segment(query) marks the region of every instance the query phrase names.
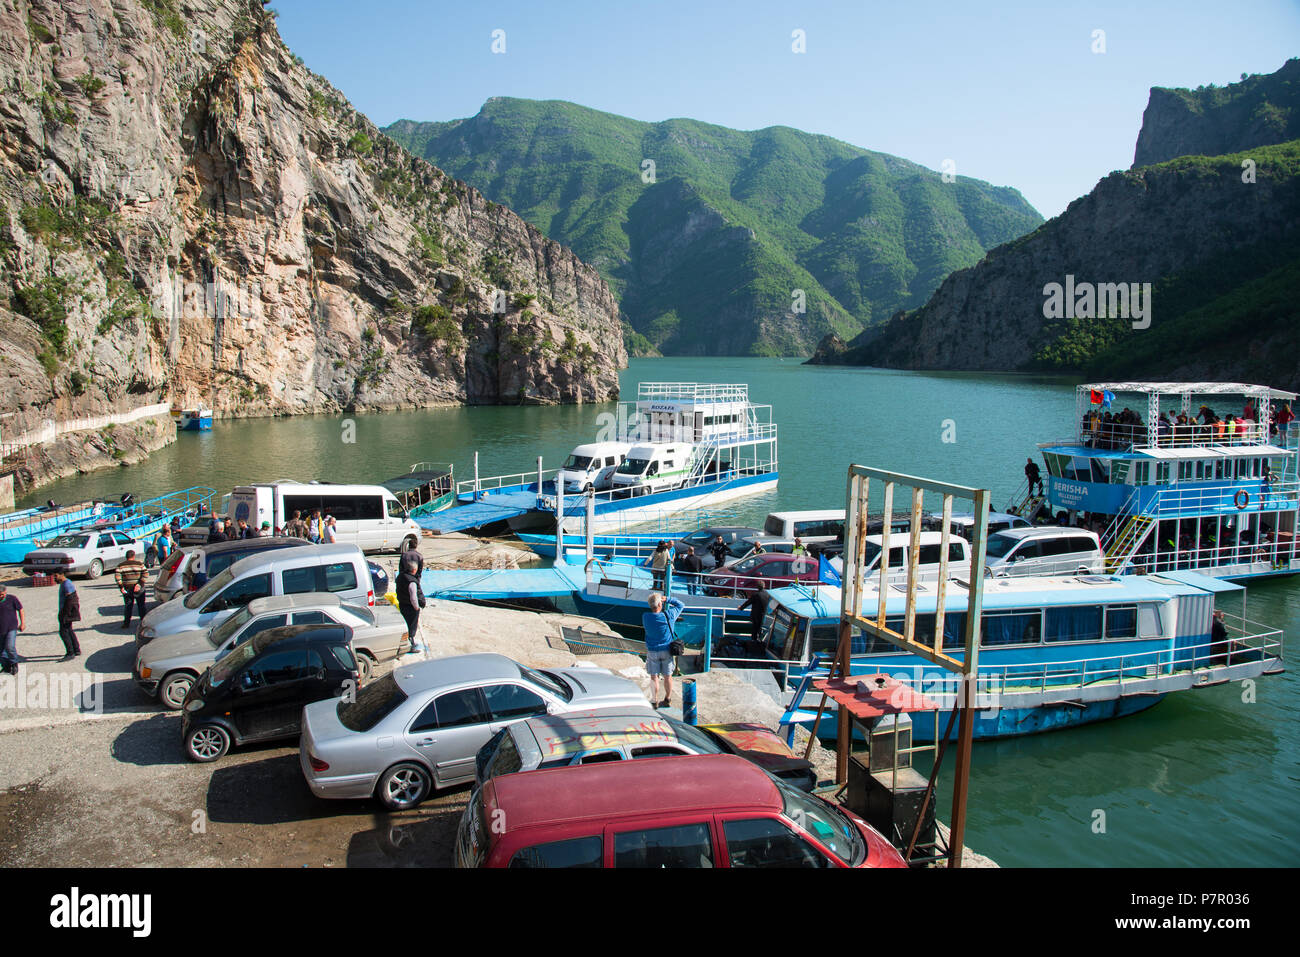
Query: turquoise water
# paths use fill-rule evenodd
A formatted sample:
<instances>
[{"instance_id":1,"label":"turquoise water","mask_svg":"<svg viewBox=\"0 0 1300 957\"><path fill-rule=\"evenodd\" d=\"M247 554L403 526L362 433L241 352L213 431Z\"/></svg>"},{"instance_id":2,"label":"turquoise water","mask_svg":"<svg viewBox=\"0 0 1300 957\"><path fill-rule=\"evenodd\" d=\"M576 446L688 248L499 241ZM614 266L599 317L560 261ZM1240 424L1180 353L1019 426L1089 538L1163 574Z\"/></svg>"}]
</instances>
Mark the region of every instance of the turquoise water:
<instances>
[{"instance_id":1,"label":"turquoise water","mask_svg":"<svg viewBox=\"0 0 1300 957\"><path fill-rule=\"evenodd\" d=\"M1006 865L1134 866L1293 865L1300 863L1300 828L1295 813L1299 762L1296 678L1288 674L1260 681L1251 704L1236 684L1175 695L1139 715L1066 732L975 745L967 843ZM638 381L748 382L752 401L772 403L780 432L780 488L729 507L741 520L756 522L776 508L843 507L846 467L854 462L992 490L996 508L1021 484L1025 459L1040 443L1069 435L1074 423L1074 383L1050 378L931 374L803 366L796 360L717 358L636 359L622 375L625 398L633 398ZM461 408L385 414L219 422L210 434L187 433L140 465L65 479L35 491L23 504L132 492L140 498L192 484L207 484L225 493L237 484L283 478L373 482L405 472L415 461L453 461L458 479L470 478L476 449L482 476L535 470L538 453L548 469L557 466L573 446L594 436L602 407ZM1266 581L1250 586L1248 616L1293 635L1300 630L1300 579ZM343 442L349 417L355 424L355 443ZM949 797L939 805L946 819Z\"/></svg>"}]
</instances>

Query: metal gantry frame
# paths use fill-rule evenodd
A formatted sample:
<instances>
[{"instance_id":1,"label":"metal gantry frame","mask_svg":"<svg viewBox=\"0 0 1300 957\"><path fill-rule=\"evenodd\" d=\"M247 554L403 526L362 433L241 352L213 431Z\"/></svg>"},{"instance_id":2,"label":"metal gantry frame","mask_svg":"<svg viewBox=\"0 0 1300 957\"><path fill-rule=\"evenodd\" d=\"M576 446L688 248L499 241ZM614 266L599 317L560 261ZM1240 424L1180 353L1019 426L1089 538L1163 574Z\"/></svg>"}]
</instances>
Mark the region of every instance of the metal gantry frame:
<instances>
[{"instance_id":1,"label":"metal gantry frame","mask_svg":"<svg viewBox=\"0 0 1300 957\"><path fill-rule=\"evenodd\" d=\"M991 495L988 489L976 489L858 465L849 465L846 494L847 506L840 631L836 656L830 675L850 676L852 630L855 625L866 635L879 637L958 676L959 684L953 705L952 718L960 717L949 841L949 867L961 867L977 691L978 657L985 575L985 551ZM963 659L943 653L944 619L948 584L948 558L954 498L972 502L974 509L969 580L952 580L967 589L967 601ZM916 596L919 580L919 555L925 492L942 495L942 526L933 645L915 639ZM899 485L911 490L908 561L903 632L888 627L886 609L889 587L889 557L895 490ZM873 481L883 484L883 515L878 576L878 604L869 617L863 606L865 591L864 555L869 515L868 503ZM846 781L851 737L849 716L843 708L838 711L836 781ZM951 726L939 744L926 796L930 801Z\"/></svg>"}]
</instances>

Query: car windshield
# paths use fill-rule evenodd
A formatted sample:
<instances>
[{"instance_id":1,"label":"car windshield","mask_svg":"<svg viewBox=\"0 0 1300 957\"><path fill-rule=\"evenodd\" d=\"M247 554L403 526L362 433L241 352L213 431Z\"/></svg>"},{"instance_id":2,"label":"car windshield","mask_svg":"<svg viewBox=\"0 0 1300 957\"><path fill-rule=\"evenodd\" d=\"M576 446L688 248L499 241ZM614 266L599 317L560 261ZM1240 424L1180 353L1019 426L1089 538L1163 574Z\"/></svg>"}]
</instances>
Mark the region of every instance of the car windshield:
<instances>
[{"instance_id":1,"label":"car windshield","mask_svg":"<svg viewBox=\"0 0 1300 957\"><path fill-rule=\"evenodd\" d=\"M1020 539L1016 537L1000 534L993 534L988 537L986 544L986 556L992 558L1003 558L1019 543Z\"/></svg>"},{"instance_id":2,"label":"car windshield","mask_svg":"<svg viewBox=\"0 0 1300 957\"><path fill-rule=\"evenodd\" d=\"M47 544L46 548L56 548L79 549L85 548L88 542L88 536L64 535L54 539Z\"/></svg>"},{"instance_id":3,"label":"car windshield","mask_svg":"<svg viewBox=\"0 0 1300 957\"><path fill-rule=\"evenodd\" d=\"M520 669L521 675L525 680L544 689L551 694L557 695L567 702L572 699L572 691L566 682L557 676L548 672L531 669L521 665Z\"/></svg>"},{"instance_id":4,"label":"car windshield","mask_svg":"<svg viewBox=\"0 0 1300 957\"><path fill-rule=\"evenodd\" d=\"M220 648L228 639L242 628L253 617L246 605L208 633L208 638L214 648Z\"/></svg>"},{"instance_id":5,"label":"car windshield","mask_svg":"<svg viewBox=\"0 0 1300 957\"><path fill-rule=\"evenodd\" d=\"M249 641L240 645L209 669L209 686L216 689L255 657L257 653L255 642Z\"/></svg>"},{"instance_id":6,"label":"car windshield","mask_svg":"<svg viewBox=\"0 0 1300 957\"><path fill-rule=\"evenodd\" d=\"M737 558L742 557L752 550L750 543L743 540L737 540L729 545L727 549L730 556Z\"/></svg>"},{"instance_id":7,"label":"car windshield","mask_svg":"<svg viewBox=\"0 0 1300 957\"><path fill-rule=\"evenodd\" d=\"M797 789L777 777L771 778L781 791L786 817L814 837L843 861L856 868L866 858L867 848L861 833L852 821L833 805Z\"/></svg>"},{"instance_id":8,"label":"car windshield","mask_svg":"<svg viewBox=\"0 0 1300 957\"><path fill-rule=\"evenodd\" d=\"M408 698L391 673L361 688L352 702L343 699L338 706L336 713L341 723L351 731L362 732L372 730Z\"/></svg>"},{"instance_id":9,"label":"car windshield","mask_svg":"<svg viewBox=\"0 0 1300 957\"><path fill-rule=\"evenodd\" d=\"M617 469L618 473L628 475L638 475L643 473L649 465L649 459L643 459L627 458Z\"/></svg>"},{"instance_id":10,"label":"car windshield","mask_svg":"<svg viewBox=\"0 0 1300 957\"><path fill-rule=\"evenodd\" d=\"M577 471L586 471L592 462L591 457L573 454L571 454L566 460L563 466L563 469Z\"/></svg>"},{"instance_id":11,"label":"car windshield","mask_svg":"<svg viewBox=\"0 0 1300 957\"><path fill-rule=\"evenodd\" d=\"M221 573L208 581L201 589L186 596L183 601L186 608L193 610L201 607L212 597L226 587L233 579L232 569L228 568Z\"/></svg>"},{"instance_id":12,"label":"car windshield","mask_svg":"<svg viewBox=\"0 0 1300 957\"><path fill-rule=\"evenodd\" d=\"M748 572L757 568L763 563L763 559L761 555L756 555L732 565L732 570L743 573Z\"/></svg>"},{"instance_id":13,"label":"car windshield","mask_svg":"<svg viewBox=\"0 0 1300 957\"><path fill-rule=\"evenodd\" d=\"M862 567L866 568L872 565L881 552L881 546L874 542L868 540L863 542L863 560Z\"/></svg>"},{"instance_id":14,"label":"car windshield","mask_svg":"<svg viewBox=\"0 0 1300 957\"><path fill-rule=\"evenodd\" d=\"M688 746L698 754L711 754L724 753L722 748L706 733L693 726L662 714L661 719L666 721L673 729L679 741Z\"/></svg>"}]
</instances>

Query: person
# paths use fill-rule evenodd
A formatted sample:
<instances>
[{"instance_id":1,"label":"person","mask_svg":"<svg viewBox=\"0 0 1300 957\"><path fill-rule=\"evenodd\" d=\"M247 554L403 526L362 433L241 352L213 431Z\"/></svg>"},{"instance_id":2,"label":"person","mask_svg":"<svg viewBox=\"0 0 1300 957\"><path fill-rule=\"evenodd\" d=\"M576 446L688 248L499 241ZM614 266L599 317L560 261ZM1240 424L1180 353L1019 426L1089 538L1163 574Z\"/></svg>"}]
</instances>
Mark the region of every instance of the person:
<instances>
[{"instance_id":1,"label":"person","mask_svg":"<svg viewBox=\"0 0 1300 957\"><path fill-rule=\"evenodd\" d=\"M1210 652L1211 656L1210 665L1226 663L1229 646L1228 636L1223 611L1215 608L1213 615Z\"/></svg>"},{"instance_id":2,"label":"person","mask_svg":"<svg viewBox=\"0 0 1300 957\"><path fill-rule=\"evenodd\" d=\"M709 550L715 562L715 568L722 568L728 555L728 550L721 534L717 534L709 546Z\"/></svg>"},{"instance_id":3,"label":"person","mask_svg":"<svg viewBox=\"0 0 1300 957\"><path fill-rule=\"evenodd\" d=\"M260 526L260 529L252 529L249 536L254 538L268 536L271 534L271 523L268 521L263 521Z\"/></svg>"},{"instance_id":4,"label":"person","mask_svg":"<svg viewBox=\"0 0 1300 957\"><path fill-rule=\"evenodd\" d=\"M1028 482L1028 493L1033 496L1035 486L1037 486L1039 495L1044 494L1044 489L1039 466L1029 457L1024 468L1024 472Z\"/></svg>"},{"instance_id":5,"label":"person","mask_svg":"<svg viewBox=\"0 0 1300 957\"><path fill-rule=\"evenodd\" d=\"M220 520L215 520L213 529L209 531L208 539L208 543L211 544L229 541L229 537L226 532L224 523Z\"/></svg>"},{"instance_id":6,"label":"person","mask_svg":"<svg viewBox=\"0 0 1300 957\"><path fill-rule=\"evenodd\" d=\"M420 577L424 570L424 559L422 554L415 547L403 552L398 563L405 562L408 558L415 563L415 574Z\"/></svg>"},{"instance_id":7,"label":"person","mask_svg":"<svg viewBox=\"0 0 1300 957\"><path fill-rule=\"evenodd\" d=\"M303 538L307 538L307 531L306 524L302 518L301 511L295 510L292 515L291 519L285 524L284 531L284 535L288 537Z\"/></svg>"},{"instance_id":8,"label":"person","mask_svg":"<svg viewBox=\"0 0 1300 957\"><path fill-rule=\"evenodd\" d=\"M210 536L215 533L221 530L222 524L221 520L214 514L210 519L208 525Z\"/></svg>"},{"instance_id":9,"label":"person","mask_svg":"<svg viewBox=\"0 0 1300 957\"><path fill-rule=\"evenodd\" d=\"M243 540L249 538L249 528L247 522L242 519L237 520L234 536L237 540Z\"/></svg>"},{"instance_id":10,"label":"person","mask_svg":"<svg viewBox=\"0 0 1300 957\"><path fill-rule=\"evenodd\" d=\"M19 631L25 631L25 615L21 601L15 596L8 594L6 585L0 582L0 666L4 672L16 677L19 673L19 660L16 648L16 639Z\"/></svg>"},{"instance_id":11,"label":"person","mask_svg":"<svg viewBox=\"0 0 1300 957\"><path fill-rule=\"evenodd\" d=\"M673 659L670 646L676 640L674 624L684 609L684 603L678 598L669 598L666 603L663 595L656 591L648 595L649 612L643 613L642 622L644 628L647 653L646 669L651 681L653 703L656 708L666 707L671 703ZM660 680L661 676L663 680L663 698L659 698Z\"/></svg>"},{"instance_id":12,"label":"person","mask_svg":"<svg viewBox=\"0 0 1300 957\"><path fill-rule=\"evenodd\" d=\"M323 536L324 542L328 544L336 543L338 539L337 534L336 520L332 515L326 517L324 525Z\"/></svg>"},{"instance_id":13,"label":"person","mask_svg":"<svg viewBox=\"0 0 1300 957\"><path fill-rule=\"evenodd\" d=\"M159 564L164 564L173 551L173 542L171 534L171 530L169 526L164 526L159 532L153 543Z\"/></svg>"},{"instance_id":14,"label":"person","mask_svg":"<svg viewBox=\"0 0 1300 957\"><path fill-rule=\"evenodd\" d=\"M738 607L738 611L750 610L750 623L751 641L758 642L763 621L770 596L766 589L760 587Z\"/></svg>"},{"instance_id":15,"label":"person","mask_svg":"<svg viewBox=\"0 0 1300 957\"><path fill-rule=\"evenodd\" d=\"M76 587L62 570L54 573L54 578L58 586L58 606L57 619L59 626L59 634L64 646L64 656L59 660L65 662L80 656L81 650L72 625L81 619L79 596Z\"/></svg>"},{"instance_id":16,"label":"person","mask_svg":"<svg viewBox=\"0 0 1300 957\"><path fill-rule=\"evenodd\" d=\"M666 591L667 572L669 563L669 551L667 542L662 540L658 544L651 558L651 565L653 576L653 587L655 591Z\"/></svg>"},{"instance_id":17,"label":"person","mask_svg":"<svg viewBox=\"0 0 1300 957\"><path fill-rule=\"evenodd\" d=\"M124 599L125 605L125 616L121 628L128 628L131 623L133 610L137 610L141 621L145 616L146 591L145 584L147 571L143 563L135 557L136 553L133 549L127 551L125 560L115 570L115 581Z\"/></svg>"},{"instance_id":18,"label":"person","mask_svg":"<svg viewBox=\"0 0 1300 957\"><path fill-rule=\"evenodd\" d=\"M1274 418L1278 432L1280 433L1285 441L1289 431L1290 424L1295 418L1289 403L1282 403L1275 413Z\"/></svg>"},{"instance_id":19,"label":"person","mask_svg":"<svg viewBox=\"0 0 1300 957\"><path fill-rule=\"evenodd\" d=\"M796 537L791 552L792 556L805 556L808 554L808 550L800 537Z\"/></svg>"},{"instance_id":20,"label":"person","mask_svg":"<svg viewBox=\"0 0 1300 957\"><path fill-rule=\"evenodd\" d=\"M320 510L312 510L307 523L307 535L308 541L315 543L319 543L323 541L324 535L322 525Z\"/></svg>"},{"instance_id":21,"label":"person","mask_svg":"<svg viewBox=\"0 0 1300 957\"><path fill-rule=\"evenodd\" d=\"M703 562L695 553L693 546L688 546L685 553L679 557L676 563L676 570L682 573L687 584L687 592L691 595L699 594L700 578L703 568Z\"/></svg>"},{"instance_id":22,"label":"person","mask_svg":"<svg viewBox=\"0 0 1300 957\"><path fill-rule=\"evenodd\" d=\"M395 588L399 610L406 622L411 651L423 650L423 645L418 636L420 610L426 606L426 599L421 589L417 562L412 551L402 554L400 565L400 571L395 583Z\"/></svg>"}]
</instances>

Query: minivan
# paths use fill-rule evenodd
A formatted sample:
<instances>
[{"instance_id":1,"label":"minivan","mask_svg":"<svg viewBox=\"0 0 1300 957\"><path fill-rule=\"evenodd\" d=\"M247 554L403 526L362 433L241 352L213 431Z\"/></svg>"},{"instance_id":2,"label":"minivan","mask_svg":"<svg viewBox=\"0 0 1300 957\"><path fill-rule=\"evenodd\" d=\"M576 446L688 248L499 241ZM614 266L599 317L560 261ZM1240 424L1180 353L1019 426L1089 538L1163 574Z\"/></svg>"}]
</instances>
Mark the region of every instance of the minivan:
<instances>
[{"instance_id":1,"label":"minivan","mask_svg":"<svg viewBox=\"0 0 1300 957\"><path fill-rule=\"evenodd\" d=\"M633 494L644 494L677 487L690 475L693 447L688 444L674 443L670 444L638 444L630 448L624 461L617 469L612 480L612 487Z\"/></svg>"},{"instance_id":2,"label":"minivan","mask_svg":"<svg viewBox=\"0 0 1300 957\"><path fill-rule=\"evenodd\" d=\"M556 483L562 483L565 493L581 493L589 490L602 491L610 488L616 469L623 463L631 446L627 443L603 442L580 445L575 448L557 474Z\"/></svg>"},{"instance_id":3,"label":"minivan","mask_svg":"<svg viewBox=\"0 0 1300 957\"><path fill-rule=\"evenodd\" d=\"M791 539L800 538L806 544L811 542L832 541L843 538L846 514L844 509L781 512L769 514L764 524L763 534L771 537Z\"/></svg>"},{"instance_id":4,"label":"minivan","mask_svg":"<svg viewBox=\"0 0 1300 957\"><path fill-rule=\"evenodd\" d=\"M921 531L919 538L920 551L918 566L919 580L936 580L939 573L942 542L942 533L935 531ZM910 536L905 533L894 533L890 535L889 576L891 582L906 579L908 572L908 553L910 549ZM970 544L963 538L950 535L948 549L948 577L964 577L970 575ZM868 535L864 542L864 574L867 581L878 574L883 539L882 535ZM829 561L838 574L843 575L843 559L837 556Z\"/></svg>"},{"instance_id":5,"label":"minivan","mask_svg":"<svg viewBox=\"0 0 1300 957\"><path fill-rule=\"evenodd\" d=\"M306 521L314 510L336 519L337 542L355 544L365 551L404 551L417 547L422 529L413 521L391 491L381 485L364 485L304 484L281 481L268 484L257 484L235 488L231 495L229 518L233 521L245 520L251 527L259 527L264 520L277 530L283 529L296 510Z\"/></svg>"},{"instance_id":6,"label":"minivan","mask_svg":"<svg viewBox=\"0 0 1300 957\"><path fill-rule=\"evenodd\" d=\"M261 551L311 545L303 538L260 536L256 538L230 540L177 552L164 562L154 583L154 597L160 601L167 601L181 593L195 591L213 577L238 560Z\"/></svg>"},{"instance_id":7,"label":"minivan","mask_svg":"<svg viewBox=\"0 0 1300 957\"><path fill-rule=\"evenodd\" d=\"M205 763L217 760L232 746L298 736L301 730L301 716L305 705L356 690L360 680L351 643L351 628L332 625L288 626L261 632L210 667L188 692L183 705L182 738L188 758Z\"/></svg>"},{"instance_id":8,"label":"minivan","mask_svg":"<svg viewBox=\"0 0 1300 957\"><path fill-rule=\"evenodd\" d=\"M374 606L375 595L368 565L360 549L355 545L335 543L328 545L310 545L258 553L237 561L196 591L177 601L170 601L154 608L142 619L136 637L138 646L162 636L195 629L210 629L254 599L277 595L317 592L329 592L348 602Z\"/></svg>"},{"instance_id":9,"label":"minivan","mask_svg":"<svg viewBox=\"0 0 1300 957\"><path fill-rule=\"evenodd\" d=\"M1053 526L1009 529L989 536L986 543L987 574L996 577L1065 574L1101 574L1104 570L1104 554L1097 534L1083 529Z\"/></svg>"},{"instance_id":10,"label":"minivan","mask_svg":"<svg viewBox=\"0 0 1300 957\"><path fill-rule=\"evenodd\" d=\"M454 859L458 867L566 868L859 867L906 867L903 857L882 835L851 811L791 786L736 755L722 754L656 757L496 776L474 791L460 819Z\"/></svg>"}]
</instances>

